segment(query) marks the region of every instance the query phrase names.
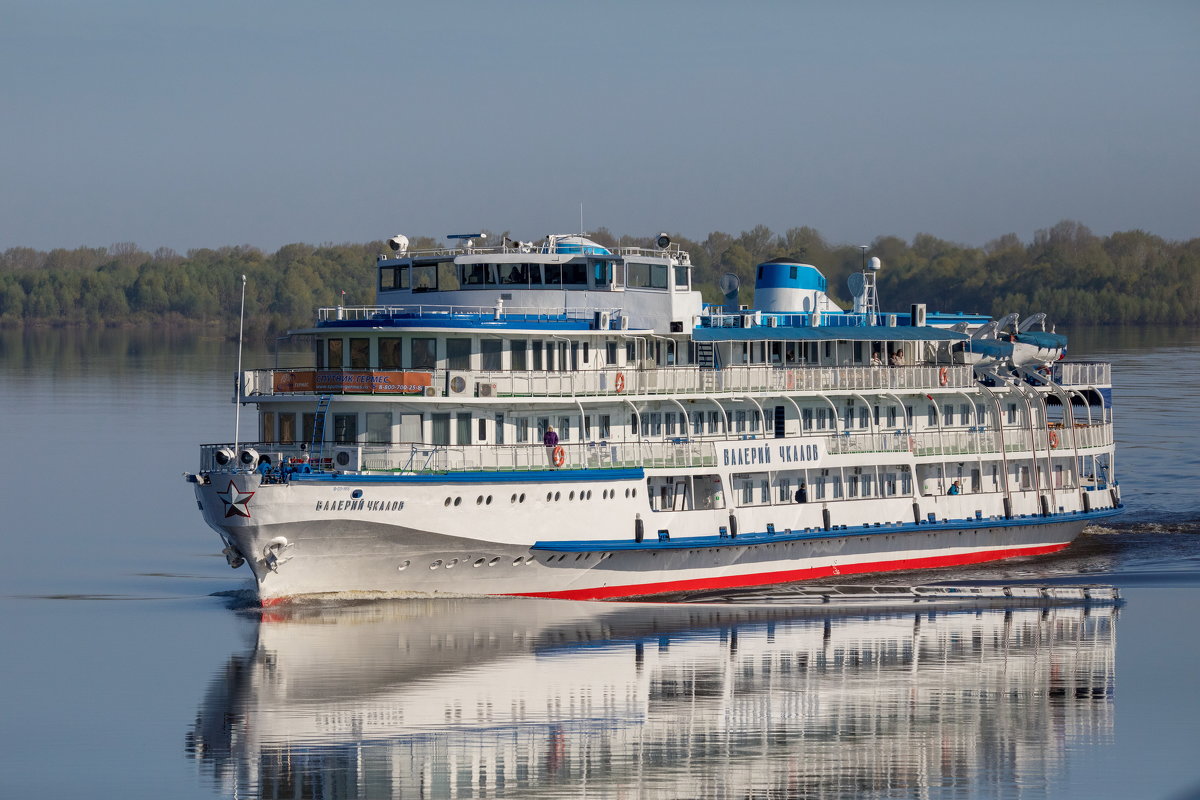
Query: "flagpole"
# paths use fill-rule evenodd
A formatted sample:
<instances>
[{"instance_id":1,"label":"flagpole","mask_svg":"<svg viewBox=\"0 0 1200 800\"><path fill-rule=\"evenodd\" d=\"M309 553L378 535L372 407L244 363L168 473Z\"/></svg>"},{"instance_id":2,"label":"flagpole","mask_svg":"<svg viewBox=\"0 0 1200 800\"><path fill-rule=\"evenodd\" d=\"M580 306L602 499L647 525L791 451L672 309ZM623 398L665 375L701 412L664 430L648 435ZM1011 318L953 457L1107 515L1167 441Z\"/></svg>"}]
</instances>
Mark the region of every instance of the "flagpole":
<instances>
[{"instance_id":1,"label":"flagpole","mask_svg":"<svg viewBox=\"0 0 1200 800\"><path fill-rule=\"evenodd\" d=\"M242 354L244 323L245 293L246 287L246 275L242 274L241 307L239 319L238 358L237 374L235 380L235 427L234 458L240 462L239 446L240 442L240 404L242 369Z\"/></svg>"}]
</instances>

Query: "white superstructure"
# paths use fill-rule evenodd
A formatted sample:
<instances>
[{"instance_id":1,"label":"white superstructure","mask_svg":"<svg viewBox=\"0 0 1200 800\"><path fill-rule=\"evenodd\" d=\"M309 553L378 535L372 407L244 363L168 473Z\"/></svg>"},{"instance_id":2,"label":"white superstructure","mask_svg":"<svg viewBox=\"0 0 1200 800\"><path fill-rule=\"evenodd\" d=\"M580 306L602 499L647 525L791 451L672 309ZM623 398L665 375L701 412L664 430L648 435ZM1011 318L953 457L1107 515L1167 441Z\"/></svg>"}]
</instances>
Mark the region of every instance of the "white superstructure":
<instances>
[{"instance_id":1,"label":"white superstructure","mask_svg":"<svg viewBox=\"0 0 1200 800\"><path fill-rule=\"evenodd\" d=\"M918 305L899 312L844 312L831 301L816 267L778 259L757 267L758 309L706 307L692 285L690 258L662 236L658 248L606 248L578 234L478 248L479 235L464 235L459 248L410 253L403 236L391 240L396 254L377 259L377 305L320 309L315 326L299 332L314 341L314 364L306 369L260 369L239 374L240 401L258 407L257 442L202 446L201 471L191 476L204 517L222 536L231 565L250 563L262 601L324 592L514 594L593 599L767 584L844 574L944 566L1051 552L1065 547L1091 519L1117 512L1109 365L1062 361L1066 338L1045 330L1045 321L935 314Z\"/></svg>"}]
</instances>

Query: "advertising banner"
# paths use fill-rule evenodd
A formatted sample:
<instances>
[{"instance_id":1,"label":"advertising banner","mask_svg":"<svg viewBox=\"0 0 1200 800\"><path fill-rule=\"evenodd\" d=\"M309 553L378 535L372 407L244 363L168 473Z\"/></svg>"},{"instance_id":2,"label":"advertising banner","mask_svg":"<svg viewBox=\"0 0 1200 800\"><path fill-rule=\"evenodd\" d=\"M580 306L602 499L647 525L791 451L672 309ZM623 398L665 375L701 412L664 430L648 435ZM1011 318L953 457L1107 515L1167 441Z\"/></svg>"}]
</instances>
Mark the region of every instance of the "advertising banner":
<instances>
[{"instance_id":1,"label":"advertising banner","mask_svg":"<svg viewBox=\"0 0 1200 800\"><path fill-rule=\"evenodd\" d=\"M301 392L315 392L316 378L316 371L275 371L272 376L273 392L278 393Z\"/></svg>"},{"instance_id":2,"label":"advertising banner","mask_svg":"<svg viewBox=\"0 0 1200 800\"><path fill-rule=\"evenodd\" d=\"M316 391L327 393L349 393L417 395L424 394L426 388L432 385L432 374L424 372L376 371L363 370L359 371L316 371Z\"/></svg>"}]
</instances>

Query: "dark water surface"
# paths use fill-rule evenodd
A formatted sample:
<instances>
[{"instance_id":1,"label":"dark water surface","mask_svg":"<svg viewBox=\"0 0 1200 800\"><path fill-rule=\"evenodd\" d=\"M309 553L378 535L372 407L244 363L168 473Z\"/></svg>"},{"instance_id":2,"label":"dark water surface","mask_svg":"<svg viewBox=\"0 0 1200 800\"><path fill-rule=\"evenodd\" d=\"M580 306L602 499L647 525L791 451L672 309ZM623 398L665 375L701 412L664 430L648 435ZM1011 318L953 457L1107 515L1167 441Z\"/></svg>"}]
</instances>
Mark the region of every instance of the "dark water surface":
<instances>
[{"instance_id":1,"label":"dark water surface","mask_svg":"<svg viewBox=\"0 0 1200 800\"><path fill-rule=\"evenodd\" d=\"M1126 601L1122 607L882 610L814 608L790 601L635 605L526 600L412 601L335 606L304 605L262 618L228 596L247 580L226 567L216 536L203 525L181 473L197 468L197 444L231 437L233 346L217 339L132 332L0 332L0 399L7 456L0 491L4 554L0 561L0 797L199 797L1079 798L1180 798L1200 796L1200 339L1194 330L1073 331L1071 355L1114 362L1119 474L1128 511L1056 556L889 578L889 583L943 580L1090 582L1118 585ZM272 363L262 353L247 355L247 367Z\"/></svg>"}]
</instances>

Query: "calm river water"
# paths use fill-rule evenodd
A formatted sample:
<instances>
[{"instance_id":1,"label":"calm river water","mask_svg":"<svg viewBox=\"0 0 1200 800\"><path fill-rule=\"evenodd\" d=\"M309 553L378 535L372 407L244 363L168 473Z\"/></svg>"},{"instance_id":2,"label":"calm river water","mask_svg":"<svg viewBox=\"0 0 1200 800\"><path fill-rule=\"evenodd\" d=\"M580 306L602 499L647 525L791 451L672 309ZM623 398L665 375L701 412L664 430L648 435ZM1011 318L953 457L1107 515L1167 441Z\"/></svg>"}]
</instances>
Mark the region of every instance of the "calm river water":
<instances>
[{"instance_id":1,"label":"calm river water","mask_svg":"<svg viewBox=\"0 0 1200 800\"><path fill-rule=\"evenodd\" d=\"M198 443L231 438L232 345L215 339L126 332L0 332L0 398L7 454L0 492L3 556L0 560L0 797L247 798L525 797L670 798L1186 798L1200 796L1200 424L1200 334L1194 330L1075 331L1071 356L1113 361L1124 515L1055 557L919 575L918 579L1040 580L1115 584L1127 600L1122 607L905 612L817 611L781 599L767 606L736 602L642 605L520 600L410 601L335 607L303 606L263 618L230 601L248 573L229 571L180 474L198 467ZM269 355L248 354L247 366L268 366Z\"/></svg>"}]
</instances>

